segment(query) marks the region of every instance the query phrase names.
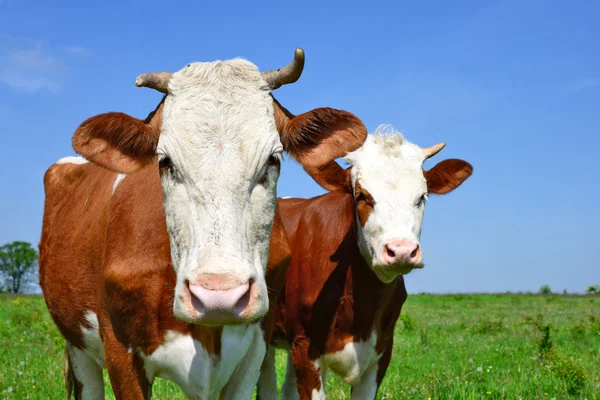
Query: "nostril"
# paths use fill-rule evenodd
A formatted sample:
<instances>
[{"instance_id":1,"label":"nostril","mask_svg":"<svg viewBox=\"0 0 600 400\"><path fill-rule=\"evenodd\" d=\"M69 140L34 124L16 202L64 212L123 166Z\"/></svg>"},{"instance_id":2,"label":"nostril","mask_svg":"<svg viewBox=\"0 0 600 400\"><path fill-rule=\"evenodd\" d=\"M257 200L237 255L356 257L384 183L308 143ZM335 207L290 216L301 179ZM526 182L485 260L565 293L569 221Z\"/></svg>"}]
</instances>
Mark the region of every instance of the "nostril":
<instances>
[{"instance_id":1,"label":"nostril","mask_svg":"<svg viewBox=\"0 0 600 400\"><path fill-rule=\"evenodd\" d=\"M241 312L246 309L249 303L250 299L250 294L252 285L250 284L248 289L243 295L237 302L234 307L235 311L237 312Z\"/></svg>"},{"instance_id":2,"label":"nostril","mask_svg":"<svg viewBox=\"0 0 600 400\"><path fill-rule=\"evenodd\" d=\"M389 258L395 258L396 254L387 244L385 247L386 253Z\"/></svg>"},{"instance_id":3,"label":"nostril","mask_svg":"<svg viewBox=\"0 0 600 400\"><path fill-rule=\"evenodd\" d=\"M413 251L411 252L410 257L413 260L418 258L420 252L420 248L418 244L417 244Z\"/></svg>"}]
</instances>

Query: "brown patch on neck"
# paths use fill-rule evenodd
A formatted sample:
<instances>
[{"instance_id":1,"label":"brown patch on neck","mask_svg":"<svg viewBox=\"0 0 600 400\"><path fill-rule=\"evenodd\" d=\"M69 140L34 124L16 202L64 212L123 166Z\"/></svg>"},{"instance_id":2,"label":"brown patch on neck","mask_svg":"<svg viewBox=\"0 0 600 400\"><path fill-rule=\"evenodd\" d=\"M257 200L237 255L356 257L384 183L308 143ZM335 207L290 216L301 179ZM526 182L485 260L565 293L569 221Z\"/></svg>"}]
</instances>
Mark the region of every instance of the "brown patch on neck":
<instances>
[{"instance_id":1,"label":"brown patch on neck","mask_svg":"<svg viewBox=\"0 0 600 400\"><path fill-rule=\"evenodd\" d=\"M355 185L355 189L354 198L356 206L356 210L361 227L364 227L368 219L373 210L376 203L371 195L365 188L361 186L358 180Z\"/></svg>"}]
</instances>

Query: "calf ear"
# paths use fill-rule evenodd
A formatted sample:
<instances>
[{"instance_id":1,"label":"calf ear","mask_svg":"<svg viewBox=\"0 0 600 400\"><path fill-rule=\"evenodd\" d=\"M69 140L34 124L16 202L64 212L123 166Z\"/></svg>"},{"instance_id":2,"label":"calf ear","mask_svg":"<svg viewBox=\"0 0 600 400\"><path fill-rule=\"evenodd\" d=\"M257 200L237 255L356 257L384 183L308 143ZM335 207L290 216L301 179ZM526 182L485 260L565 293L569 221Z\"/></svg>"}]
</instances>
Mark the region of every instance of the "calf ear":
<instances>
[{"instance_id":1,"label":"calf ear","mask_svg":"<svg viewBox=\"0 0 600 400\"><path fill-rule=\"evenodd\" d=\"M441 161L428 171L424 171L424 175L426 179L428 192L434 194L445 194L451 192L459 186L472 174L473 168L470 164L465 161L457 159L446 159L448 160Z\"/></svg>"},{"instance_id":2,"label":"calf ear","mask_svg":"<svg viewBox=\"0 0 600 400\"><path fill-rule=\"evenodd\" d=\"M353 114L345 111L329 108L318 108L298 116L293 115L274 100L276 121L284 149L303 165L304 169L323 187L328 190L340 190L351 191L349 170L344 170L335 160L362 146L367 136L367 130L361 120Z\"/></svg>"},{"instance_id":3,"label":"calf ear","mask_svg":"<svg viewBox=\"0 0 600 400\"><path fill-rule=\"evenodd\" d=\"M345 170L334 160L333 160L323 166L318 167L304 166L305 171L321 186L328 191L343 191L348 193L352 193L351 174L350 168Z\"/></svg>"},{"instance_id":4,"label":"calf ear","mask_svg":"<svg viewBox=\"0 0 600 400\"><path fill-rule=\"evenodd\" d=\"M130 174L153 162L159 137L164 98L157 108L144 120L137 119L126 114L113 112L97 115L83 122L76 130L72 139L73 149L90 161L103 167L116 172Z\"/></svg>"}]
</instances>

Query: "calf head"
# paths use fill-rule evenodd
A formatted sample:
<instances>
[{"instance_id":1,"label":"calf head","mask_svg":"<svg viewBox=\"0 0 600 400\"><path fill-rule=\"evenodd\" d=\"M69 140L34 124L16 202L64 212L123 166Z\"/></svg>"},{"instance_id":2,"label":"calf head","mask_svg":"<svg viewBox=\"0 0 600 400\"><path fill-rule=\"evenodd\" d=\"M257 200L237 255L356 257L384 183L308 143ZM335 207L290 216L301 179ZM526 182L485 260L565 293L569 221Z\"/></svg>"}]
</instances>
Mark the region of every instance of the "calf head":
<instances>
[{"instance_id":1,"label":"calf head","mask_svg":"<svg viewBox=\"0 0 600 400\"><path fill-rule=\"evenodd\" d=\"M469 163L456 159L449 159L442 161L429 170L423 170L422 165L425 160L441 151L446 144L442 143L423 149L405 140L400 133L383 134L379 130L368 137L363 146L344 157L351 166L344 171L335 161L319 168L307 169L316 181L329 190L344 190L353 196L358 244L362 255L382 282L390 282L399 274L405 274L416 268L423 268L423 258L420 243L420 238L423 216L428 194L446 194L455 189L471 175L472 167Z\"/></svg>"},{"instance_id":2,"label":"calf head","mask_svg":"<svg viewBox=\"0 0 600 400\"><path fill-rule=\"evenodd\" d=\"M304 63L304 52L297 48L293 63L279 70L260 73L255 65L243 59L189 64L177 73L154 73L139 75L135 84L156 89L166 94L156 110L144 121L121 113L100 114L86 121L74 132L73 143L75 150L94 163L121 173L132 173L147 165L158 162L164 198L164 208L173 264L177 277L174 301L174 316L189 322L216 325L248 323L262 317L268 310L268 296L264 277L269 249L269 239L275 212L276 188L283 151L288 151L306 167L317 167L359 147L366 137L366 129L356 117L347 112L320 108L294 118L269 93L283 84L295 82L300 76Z\"/></svg>"}]
</instances>

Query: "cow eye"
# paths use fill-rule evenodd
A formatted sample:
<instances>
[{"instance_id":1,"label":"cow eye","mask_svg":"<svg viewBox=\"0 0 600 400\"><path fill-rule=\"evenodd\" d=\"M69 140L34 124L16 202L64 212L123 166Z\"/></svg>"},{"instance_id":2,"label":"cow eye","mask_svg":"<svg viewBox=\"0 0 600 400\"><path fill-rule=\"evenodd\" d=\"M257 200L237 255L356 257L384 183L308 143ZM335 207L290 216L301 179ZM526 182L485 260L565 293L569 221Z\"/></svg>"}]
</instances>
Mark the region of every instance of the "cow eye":
<instances>
[{"instance_id":1,"label":"cow eye","mask_svg":"<svg viewBox=\"0 0 600 400\"><path fill-rule=\"evenodd\" d=\"M170 157L169 157L165 155L159 157L159 166L161 169L165 169L166 168L171 169L173 166Z\"/></svg>"},{"instance_id":2,"label":"cow eye","mask_svg":"<svg viewBox=\"0 0 600 400\"><path fill-rule=\"evenodd\" d=\"M427 193L424 193L415 204L417 208L419 208L423 206L427 201Z\"/></svg>"},{"instance_id":3,"label":"cow eye","mask_svg":"<svg viewBox=\"0 0 600 400\"><path fill-rule=\"evenodd\" d=\"M281 153L273 153L269 158L267 162L267 166L280 166L281 160Z\"/></svg>"},{"instance_id":4,"label":"cow eye","mask_svg":"<svg viewBox=\"0 0 600 400\"><path fill-rule=\"evenodd\" d=\"M266 182L269 172L269 170L273 167L279 169L280 167L281 160L282 156L280 152L276 152L276 153L271 154L267 161L261 177L258 179L258 183L262 185Z\"/></svg>"},{"instance_id":5,"label":"cow eye","mask_svg":"<svg viewBox=\"0 0 600 400\"><path fill-rule=\"evenodd\" d=\"M159 169L161 173L167 173L173 175L174 175L178 172L172 162L171 158L169 156L161 154L158 159Z\"/></svg>"}]
</instances>

